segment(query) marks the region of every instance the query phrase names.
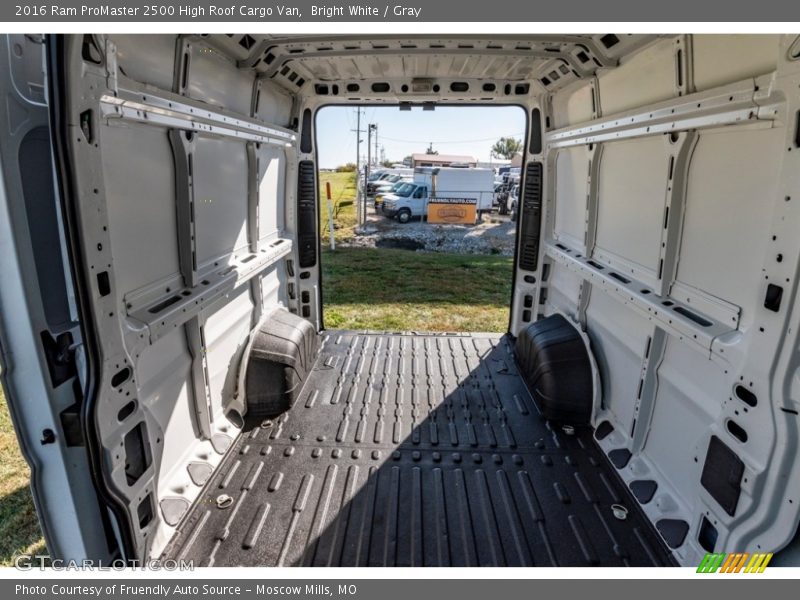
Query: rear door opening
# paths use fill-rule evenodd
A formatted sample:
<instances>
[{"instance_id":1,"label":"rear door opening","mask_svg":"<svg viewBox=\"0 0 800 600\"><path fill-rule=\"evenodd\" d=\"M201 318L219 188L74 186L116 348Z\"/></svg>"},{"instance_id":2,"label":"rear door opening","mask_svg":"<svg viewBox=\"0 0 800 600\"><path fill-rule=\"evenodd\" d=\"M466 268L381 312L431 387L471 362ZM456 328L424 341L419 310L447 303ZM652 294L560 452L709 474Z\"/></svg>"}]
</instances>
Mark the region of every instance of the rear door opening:
<instances>
[{"instance_id":1,"label":"rear door opening","mask_svg":"<svg viewBox=\"0 0 800 600\"><path fill-rule=\"evenodd\" d=\"M14 102L2 106L12 127L2 146L4 232L14 245L1 264L3 382L23 451L32 468L32 490L51 553L64 558L180 558L211 565L697 565L706 552L775 552L775 564L792 559L799 515L796 276L800 249L797 204L800 64L789 51L797 36L651 35L382 37L378 54L374 36L298 37L111 34L21 38L1 85ZM336 328L328 303L320 196L318 109L332 104L426 107L460 104L523 106L527 122L517 195L516 235L508 324L493 333L392 333ZM33 174L56 173L46 187Z\"/></svg>"},{"instance_id":2,"label":"rear door opening","mask_svg":"<svg viewBox=\"0 0 800 600\"><path fill-rule=\"evenodd\" d=\"M526 112L518 106L438 106L432 111L420 105L374 106L359 107L329 106L316 112L316 135L320 190L320 227L324 324L328 328L382 331L505 332L508 326L516 232L516 214L509 210L508 192L519 181L526 134Z\"/></svg>"}]
</instances>

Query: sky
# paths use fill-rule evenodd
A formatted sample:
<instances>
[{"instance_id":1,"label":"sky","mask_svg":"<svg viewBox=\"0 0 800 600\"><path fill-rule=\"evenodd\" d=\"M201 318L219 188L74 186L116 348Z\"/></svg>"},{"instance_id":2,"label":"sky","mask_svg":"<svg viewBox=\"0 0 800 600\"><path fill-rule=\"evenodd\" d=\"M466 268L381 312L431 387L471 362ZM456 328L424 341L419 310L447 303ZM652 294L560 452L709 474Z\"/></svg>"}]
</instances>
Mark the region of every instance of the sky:
<instances>
[{"instance_id":1,"label":"sky","mask_svg":"<svg viewBox=\"0 0 800 600\"><path fill-rule=\"evenodd\" d=\"M362 135L361 153L363 160L366 156L366 123L378 124L378 147L385 149L386 159L399 163L406 155L425 152L430 142L439 154L461 154L474 156L480 161L489 161L491 147L498 138L511 136L522 140L525 129L525 113L519 107L438 107L433 111L424 111L418 106L409 111L401 111L396 107L360 107ZM333 168L356 160L356 107L325 107L318 112L317 119L318 158L320 168Z\"/></svg>"}]
</instances>

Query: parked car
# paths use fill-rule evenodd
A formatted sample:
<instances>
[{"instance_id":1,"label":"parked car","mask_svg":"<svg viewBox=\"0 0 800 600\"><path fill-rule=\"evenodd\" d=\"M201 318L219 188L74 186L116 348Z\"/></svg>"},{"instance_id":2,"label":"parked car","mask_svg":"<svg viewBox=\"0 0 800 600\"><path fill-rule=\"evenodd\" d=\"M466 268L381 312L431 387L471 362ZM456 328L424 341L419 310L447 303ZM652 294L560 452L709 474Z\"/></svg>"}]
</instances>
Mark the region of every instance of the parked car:
<instances>
[{"instance_id":1,"label":"parked car","mask_svg":"<svg viewBox=\"0 0 800 600\"><path fill-rule=\"evenodd\" d=\"M388 184L380 186L375 190L374 201L374 205L376 209L380 208L384 197L387 194L393 193L399 190L404 184L412 182L414 180L408 177L407 177L403 177L391 185Z\"/></svg>"},{"instance_id":2,"label":"parked car","mask_svg":"<svg viewBox=\"0 0 800 600\"><path fill-rule=\"evenodd\" d=\"M402 180L404 176L394 173L386 173L384 176L372 182L368 182L367 187L367 194L370 198L375 195L378 189L385 188L391 188L396 183Z\"/></svg>"}]
</instances>

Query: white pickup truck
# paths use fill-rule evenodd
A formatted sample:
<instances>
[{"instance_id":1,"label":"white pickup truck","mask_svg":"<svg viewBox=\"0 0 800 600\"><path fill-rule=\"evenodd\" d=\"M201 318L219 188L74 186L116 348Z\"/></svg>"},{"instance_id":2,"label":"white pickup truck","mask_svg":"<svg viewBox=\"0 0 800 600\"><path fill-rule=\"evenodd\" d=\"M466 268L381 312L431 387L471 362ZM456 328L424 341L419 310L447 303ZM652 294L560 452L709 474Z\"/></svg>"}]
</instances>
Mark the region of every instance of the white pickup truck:
<instances>
[{"instance_id":1,"label":"white pickup truck","mask_svg":"<svg viewBox=\"0 0 800 600\"><path fill-rule=\"evenodd\" d=\"M397 218L401 223L407 223L414 217L426 217L428 213L428 203L438 198L456 198L474 201L478 218L483 212L491 211L494 197L494 174L491 169L434 167L418 167L414 173L414 181L391 194L384 195L382 209L385 216Z\"/></svg>"}]
</instances>

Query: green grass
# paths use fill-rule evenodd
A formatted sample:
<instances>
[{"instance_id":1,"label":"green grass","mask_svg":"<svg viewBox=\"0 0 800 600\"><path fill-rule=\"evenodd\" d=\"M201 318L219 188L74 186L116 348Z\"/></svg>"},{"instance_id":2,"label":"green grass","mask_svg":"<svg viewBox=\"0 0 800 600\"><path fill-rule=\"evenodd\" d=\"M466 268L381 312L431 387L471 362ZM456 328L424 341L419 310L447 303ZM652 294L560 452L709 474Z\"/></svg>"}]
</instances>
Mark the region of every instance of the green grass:
<instances>
[{"instance_id":1,"label":"green grass","mask_svg":"<svg viewBox=\"0 0 800 600\"><path fill-rule=\"evenodd\" d=\"M357 248L339 248L335 252L323 251L323 294L325 326L329 328L385 330L397 331L408 330L439 332L446 331L472 331L503 332L507 330L512 274L512 257L415 252L403 250Z\"/></svg>"},{"instance_id":2,"label":"green grass","mask_svg":"<svg viewBox=\"0 0 800 600\"><path fill-rule=\"evenodd\" d=\"M33 504L29 488L30 470L21 454L2 389L0 389L0 566L11 566L15 556L22 554L45 554L46 550Z\"/></svg>"},{"instance_id":3,"label":"green grass","mask_svg":"<svg viewBox=\"0 0 800 600\"><path fill-rule=\"evenodd\" d=\"M323 245L327 246L329 242L329 230L328 211L326 191L326 182L330 182L335 226L334 237L337 242L346 241L354 236L354 230L357 224L357 217L355 200L357 195L355 172L342 173L321 172L319 179L320 184L319 197L320 233Z\"/></svg>"}]
</instances>

